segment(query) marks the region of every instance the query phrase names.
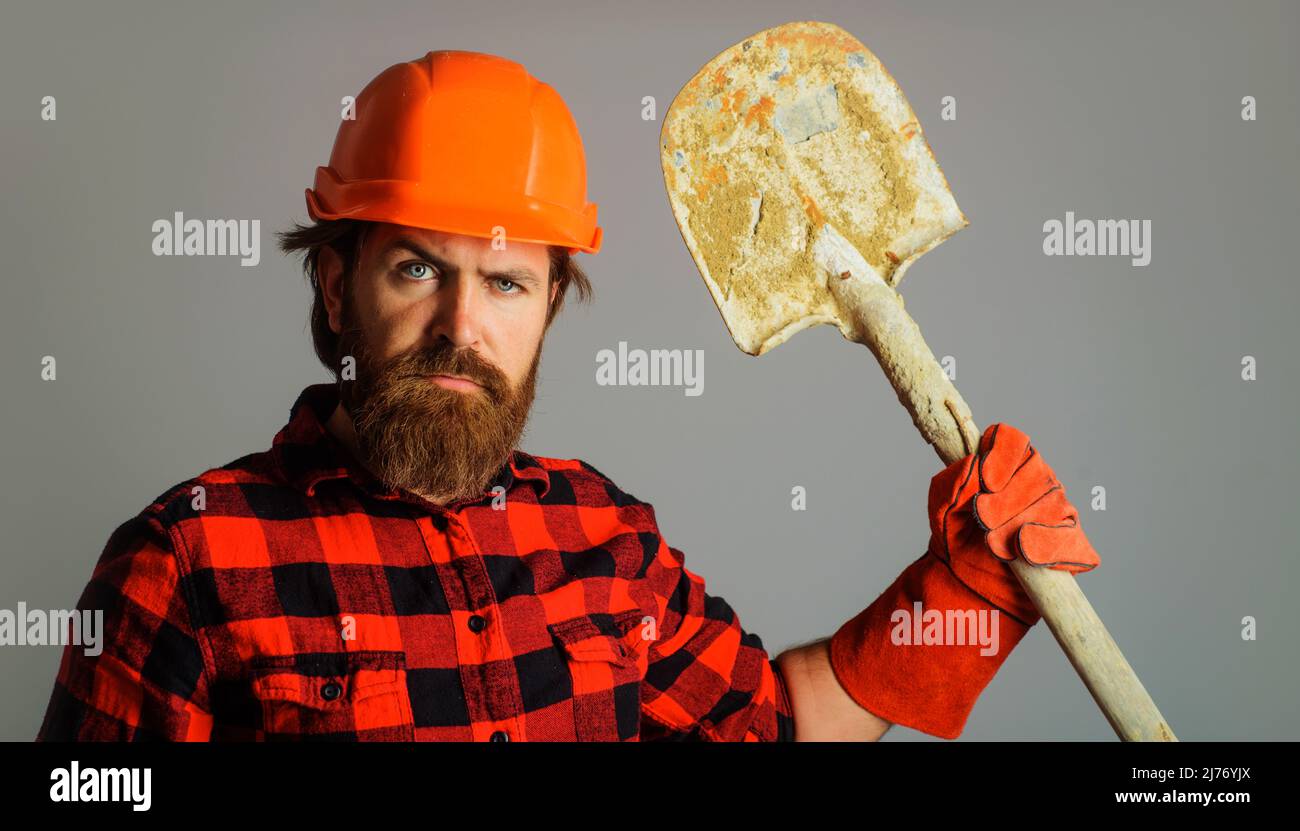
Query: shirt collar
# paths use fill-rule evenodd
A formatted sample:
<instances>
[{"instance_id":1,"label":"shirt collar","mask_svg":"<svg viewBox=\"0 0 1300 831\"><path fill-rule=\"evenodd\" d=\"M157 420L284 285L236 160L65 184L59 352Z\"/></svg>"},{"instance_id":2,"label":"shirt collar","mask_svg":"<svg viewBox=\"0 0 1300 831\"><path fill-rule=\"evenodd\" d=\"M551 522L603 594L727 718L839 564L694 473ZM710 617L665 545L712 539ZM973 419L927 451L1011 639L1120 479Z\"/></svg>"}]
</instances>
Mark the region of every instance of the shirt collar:
<instances>
[{"instance_id":1,"label":"shirt collar","mask_svg":"<svg viewBox=\"0 0 1300 831\"><path fill-rule=\"evenodd\" d=\"M289 421L274 437L272 451L287 481L308 496L314 496L316 486L323 481L348 478L370 495L383 499L400 499L424 505L432 504L413 494L387 486L375 477L324 427L339 403L337 388L332 382L307 386L300 394L291 409ZM492 491L499 485L508 493L519 480L533 482L540 498L549 491L549 474L535 457L516 449L489 482L484 494L476 499L461 500L444 507L448 508L493 497Z\"/></svg>"}]
</instances>

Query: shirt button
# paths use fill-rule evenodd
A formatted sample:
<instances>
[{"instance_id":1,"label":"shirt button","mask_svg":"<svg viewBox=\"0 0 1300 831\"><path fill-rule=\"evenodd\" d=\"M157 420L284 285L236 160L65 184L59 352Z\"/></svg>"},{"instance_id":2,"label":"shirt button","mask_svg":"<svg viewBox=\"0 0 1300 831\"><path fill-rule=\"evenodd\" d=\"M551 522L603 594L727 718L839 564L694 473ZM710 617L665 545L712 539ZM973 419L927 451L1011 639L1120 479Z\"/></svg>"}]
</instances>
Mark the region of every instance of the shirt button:
<instances>
[{"instance_id":1,"label":"shirt button","mask_svg":"<svg viewBox=\"0 0 1300 831\"><path fill-rule=\"evenodd\" d=\"M486 624L485 620L482 616L475 614L468 619L468 627L474 632L479 632L483 630Z\"/></svg>"},{"instance_id":2,"label":"shirt button","mask_svg":"<svg viewBox=\"0 0 1300 831\"><path fill-rule=\"evenodd\" d=\"M506 732L498 730L491 735L490 740L494 742L504 742L509 741L509 736Z\"/></svg>"},{"instance_id":3,"label":"shirt button","mask_svg":"<svg viewBox=\"0 0 1300 831\"><path fill-rule=\"evenodd\" d=\"M337 681L330 681L323 686L320 691L323 698L328 701L332 701L338 698L342 693L342 687Z\"/></svg>"}]
</instances>

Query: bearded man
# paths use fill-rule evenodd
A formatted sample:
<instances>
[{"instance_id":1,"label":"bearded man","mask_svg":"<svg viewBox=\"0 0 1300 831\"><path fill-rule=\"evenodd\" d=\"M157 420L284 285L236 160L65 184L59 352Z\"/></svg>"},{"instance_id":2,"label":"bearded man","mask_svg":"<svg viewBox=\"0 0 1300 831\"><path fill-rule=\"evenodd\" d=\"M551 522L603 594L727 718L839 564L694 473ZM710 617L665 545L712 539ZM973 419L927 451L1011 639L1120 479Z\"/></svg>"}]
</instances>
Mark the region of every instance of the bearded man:
<instances>
[{"instance_id":1,"label":"bearded man","mask_svg":"<svg viewBox=\"0 0 1300 831\"><path fill-rule=\"evenodd\" d=\"M39 740L445 740L468 741L696 739L716 741L875 740L894 722L950 739L960 734L975 699L1039 615L1006 563L1013 557L1077 573L1098 563L1058 482L1023 432L997 423L986 430L978 450L931 480L929 547L874 602L828 637L769 656L761 641L663 538L652 506L625 492L587 461L530 455L517 448L532 405L544 338L571 287L587 300L592 287L572 255L598 252L603 234L586 194L585 158L575 122L559 96L512 60L453 50L394 65L365 87L306 197L312 223L281 235L281 248L300 253L313 293L311 324L315 350L336 381L305 388L271 446L171 487L111 535L78 608L105 610L105 645L101 655L66 649ZM1002 615L993 643L898 639L897 615L915 610L947 617Z\"/></svg>"}]
</instances>

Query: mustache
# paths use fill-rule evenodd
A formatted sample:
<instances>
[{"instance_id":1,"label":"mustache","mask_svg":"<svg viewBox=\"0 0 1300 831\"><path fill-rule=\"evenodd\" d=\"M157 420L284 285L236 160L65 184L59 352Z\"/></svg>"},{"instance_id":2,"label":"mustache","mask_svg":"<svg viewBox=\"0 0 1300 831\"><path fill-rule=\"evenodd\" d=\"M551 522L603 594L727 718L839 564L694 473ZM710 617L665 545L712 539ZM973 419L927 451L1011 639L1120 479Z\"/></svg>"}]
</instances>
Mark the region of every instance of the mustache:
<instances>
[{"instance_id":1,"label":"mustache","mask_svg":"<svg viewBox=\"0 0 1300 831\"><path fill-rule=\"evenodd\" d=\"M390 362L386 373L391 379L408 378L422 378L436 374L460 376L476 382L487 391L496 394L504 389L504 376L500 370L482 358L473 349L457 349L446 345L413 350L396 357Z\"/></svg>"}]
</instances>

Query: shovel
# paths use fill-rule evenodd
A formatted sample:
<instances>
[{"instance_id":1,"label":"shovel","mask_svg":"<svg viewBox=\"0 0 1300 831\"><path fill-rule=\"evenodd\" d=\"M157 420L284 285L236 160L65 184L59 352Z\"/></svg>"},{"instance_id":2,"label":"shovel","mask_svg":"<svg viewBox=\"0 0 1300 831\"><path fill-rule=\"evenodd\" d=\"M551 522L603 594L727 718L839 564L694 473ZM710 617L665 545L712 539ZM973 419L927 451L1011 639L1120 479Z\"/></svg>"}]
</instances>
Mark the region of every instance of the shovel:
<instances>
[{"instance_id":1,"label":"shovel","mask_svg":"<svg viewBox=\"0 0 1300 831\"><path fill-rule=\"evenodd\" d=\"M710 60L676 95L663 121L660 154L669 199L679 230L738 348L759 357L807 327L826 323L872 351L924 439L933 446L946 466L976 451L980 434L968 407L934 357L895 289L914 260L968 224L926 142L915 114L891 75L865 46L843 29L825 22L793 22L754 34ZM1114 730L1122 740L1176 741L1174 734L1069 572L1035 567L1018 558L1010 565Z\"/></svg>"}]
</instances>

